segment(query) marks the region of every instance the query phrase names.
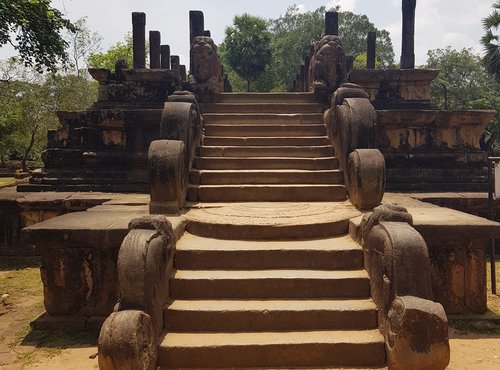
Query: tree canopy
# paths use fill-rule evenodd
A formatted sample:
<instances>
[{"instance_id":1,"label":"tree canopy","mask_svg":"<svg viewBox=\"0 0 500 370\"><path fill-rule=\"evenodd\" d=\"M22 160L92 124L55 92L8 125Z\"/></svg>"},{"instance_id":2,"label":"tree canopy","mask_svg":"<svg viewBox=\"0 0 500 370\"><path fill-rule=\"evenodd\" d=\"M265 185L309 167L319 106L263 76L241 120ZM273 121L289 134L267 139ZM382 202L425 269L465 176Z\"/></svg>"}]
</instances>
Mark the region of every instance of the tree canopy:
<instances>
[{"instance_id":1,"label":"tree canopy","mask_svg":"<svg viewBox=\"0 0 500 370\"><path fill-rule=\"evenodd\" d=\"M481 42L485 50L485 54L483 58L483 61L488 72L494 76L500 84L500 34L497 33L500 29L500 0L498 0L493 5L494 10L491 14L482 20L484 30L486 34L482 37ZM496 30L497 34L492 33Z\"/></svg>"},{"instance_id":2,"label":"tree canopy","mask_svg":"<svg viewBox=\"0 0 500 370\"><path fill-rule=\"evenodd\" d=\"M124 38L124 42L118 42L110 47L106 52L97 52L91 53L88 59L88 63L90 67L95 68L106 68L110 70L114 70L116 62L121 59L125 59L130 67L133 65L133 55L132 36L128 32Z\"/></svg>"},{"instance_id":3,"label":"tree canopy","mask_svg":"<svg viewBox=\"0 0 500 370\"><path fill-rule=\"evenodd\" d=\"M267 25L265 20L261 18L251 16L247 14L234 17L234 26L226 28L223 50L227 63L239 76L247 81L247 90L249 90L251 81L255 81L262 73L271 61L271 51L270 44L271 36L267 29Z\"/></svg>"},{"instance_id":4,"label":"tree canopy","mask_svg":"<svg viewBox=\"0 0 500 370\"><path fill-rule=\"evenodd\" d=\"M66 50L68 43L62 36L64 30L76 33L77 29L68 19L64 18L62 13L51 5L51 0L11 0L0 2L0 46L10 43L18 53L21 61L28 67L34 67L36 71L41 72L45 70L55 72L58 63L68 61Z\"/></svg>"},{"instance_id":5,"label":"tree canopy","mask_svg":"<svg viewBox=\"0 0 500 370\"><path fill-rule=\"evenodd\" d=\"M440 69L439 77L432 83L432 101L435 106L441 109L459 110L464 109L493 109L500 112L500 85L486 70L479 55L474 54L471 49L454 50L449 47L445 49L428 50L427 68ZM487 139L493 136L495 143L493 149L497 152L500 148L500 116L498 115L486 129L485 135Z\"/></svg>"},{"instance_id":6,"label":"tree canopy","mask_svg":"<svg viewBox=\"0 0 500 370\"><path fill-rule=\"evenodd\" d=\"M276 19L272 19L268 21L272 59L271 63L261 76L252 86L258 91L281 90L286 90L290 85L309 51L310 45L315 42L320 40L324 32L324 19L327 8L323 6L313 11L305 12L300 12L298 6L294 5L288 8L283 15ZM385 30L379 30L369 20L367 16L355 14L351 12L341 12L339 7L330 10L339 11L339 32L346 55L351 55L361 61L366 52L366 38L369 31L377 31L377 53L376 68L386 68L394 65L394 52L389 32ZM241 85L237 75L232 73L231 66L227 61L224 54L226 51L223 43L221 53L221 58L233 86L239 89Z\"/></svg>"},{"instance_id":7,"label":"tree canopy","mask_svg":"<svg viewBox=\"0 0 500 370\"><path fill-rule=\"evenodd\" d=\"M445 49L436 49L428 51L427 68L439 69L440 73L437 78L433 81L432 90L433 104L439 108L444 109L463 109L486 108L495 108L500 101L497 95L498 84L489 76L481 62L481 57L473 53L471 49L462 49L460 52L449 47Z\"/></svg>"},{"instance_id":8,"label":"tree canopy","mask_svg":"<svg viewBox=\"0 0 500 370\"><path fill-rule=\"evenodd\" d=\"M63 66L58 64L59 69L57 73L33 73L33 69L25 64L17 58L13 58L0 62L0 107L0 159L3 164L6 159L21 160L21 165L25 171L27 159L38 160L47 143L47 130L57 128L59 124L56 114L57 111L78 111L85 110L94 102L97 95L97 82L89 79L89 75L84 70L90 51L99 49L100 35L90 32L86 26L84 17L74 23L78 27L76 31L65 35L68 41L68 49L72 59Z\"/></svg>"}]
</instances>

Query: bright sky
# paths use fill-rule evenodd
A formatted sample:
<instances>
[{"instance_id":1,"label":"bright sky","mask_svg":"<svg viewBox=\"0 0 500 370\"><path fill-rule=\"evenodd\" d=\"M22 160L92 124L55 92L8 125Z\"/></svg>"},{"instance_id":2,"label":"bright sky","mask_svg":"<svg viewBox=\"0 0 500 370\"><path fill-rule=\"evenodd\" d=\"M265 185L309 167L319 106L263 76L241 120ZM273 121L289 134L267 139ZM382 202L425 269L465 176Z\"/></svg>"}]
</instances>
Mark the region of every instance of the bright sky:
<instances>
[{"instance_id":1,"label":"bright sky","mask_svg":"<svg viewBox=\"0 0 500 370\"><path fill-rule=\"evenodd\" d=\"M186 64L189 53L189 10L202 10L205 16L205 28L211 31L215 44L223 42L225 27L232 24L233 17L245 12L265 18L276 18L283 14L287 7L295 3L304 11L313 10L323 5L330 6L341 5L341 9L351 11L358 14L366 14L376 27L390 31L396 56L396 62L399 62L401 38L401 0L255 0L247 1L225 0L106 0L54 0L54 5L65 12L67 16L73 21L86 16L89 28L103 36L102 49L106 50L110 45L123 40L124 35L131 30L131 12L136 11L146 12L146 30L160 30L163 44L169 44L173 54L181 55L181 64ZM483 32L480 20L491 13L494 0L417 0L416 19L415 51L417 64L425 64L427 50L451 46L456 49L473 48L477 53L482 53L479 41ZM0 59L13 55L12 49L8 46L0 48Z\"/></svg>"}]
</instances>

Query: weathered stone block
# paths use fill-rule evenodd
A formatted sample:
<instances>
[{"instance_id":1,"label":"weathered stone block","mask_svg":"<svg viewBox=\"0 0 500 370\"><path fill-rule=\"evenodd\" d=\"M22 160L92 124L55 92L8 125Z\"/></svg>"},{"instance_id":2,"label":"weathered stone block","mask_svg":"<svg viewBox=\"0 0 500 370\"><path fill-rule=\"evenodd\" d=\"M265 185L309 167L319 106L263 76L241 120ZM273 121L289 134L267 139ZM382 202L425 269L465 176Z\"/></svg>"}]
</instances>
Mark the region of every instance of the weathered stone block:
<instances>
[{"instance_id":1,"label":"weathered stone block","mask_svg":"<svg viewBox=\"0 0 500 370\"><path fill-rule=\"evenodd\" d=\"M442 306L438 303L412 296L397 297L392 304L389 312L385 334L389 369L394 370L442 370L446 369L450 359L450 351L448 335L448 321Z\"/></svg>"},{"instance_id":2,"label":"weathered stone block","mask_svg":"<svg viewBox=\"0 0 500 370\"><path fill-rule=\"evenodd\" d=\"M460 314L468 312L479 313L483 313L487 311L486 300L486 278L485 253L488 241L486 240L471 239L465 240L440 241L431 239L428 241L430 258L432 266L433 282L433 290L436 295L436 300L442 303L447 314Z\"/></svg>"},{"instance_id":3,"label":"weathered stone block","mask_svg":"<svg viewBox=\"0 0 500 370\"><path fill-rule=\"evenodd\" d=\"M357 208L361 210L370 210L379 205L383 197L385 188L385 163L384 158L380 151L376 149L357 149L349 155L347 167L347 184L351 203Z\"/></svg>"},{"instance_id":4,"label":"weathered stone block","mask_svg":"<svg viewBox=\"0 0 500 370\"><path fill-rule=\"evenodd\" d=\"M150 316L141 311L119 311L111 314L106 320L101 329L98 342L98 362L100 370L152 370L156 368L156 364L158 347Z\"/></svg>"},{"instance_id":5,"label":"weathered stone block","mask_svg":"<svg viewBox=\"0 0 500 370\"><path fill-rule=\"evenodd\" d=\"M169 280L173 267L173 261L174 237L171 223L163 216L147 216L132 220L130 224L130 230L122 243L118 257L119 305L119 310L140 309L147 313L151 318L154 334L159 337L163 330L163 308L167 304L169 296Z\"/></svg>"}]
</instances>

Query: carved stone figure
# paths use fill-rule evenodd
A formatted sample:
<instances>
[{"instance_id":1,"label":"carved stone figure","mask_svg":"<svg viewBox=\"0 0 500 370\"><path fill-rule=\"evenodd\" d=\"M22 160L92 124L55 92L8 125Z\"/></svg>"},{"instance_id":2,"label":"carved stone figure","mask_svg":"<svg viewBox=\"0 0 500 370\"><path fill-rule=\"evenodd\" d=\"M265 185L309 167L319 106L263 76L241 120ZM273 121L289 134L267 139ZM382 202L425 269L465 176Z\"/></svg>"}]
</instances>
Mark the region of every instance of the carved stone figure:
<instances>
[{"instance_id":1,"label":"carved stone figure","mask_svg":"<svg viewBox=\"0 0 500 370\"><path fill-rule=\"evenodd\" d=\"M104 322L100 332L98 345L99 351L99 367L103 370L120 370L125 369L152 370L156 368L158 352L158 342L164 327L164 307L167 303L169 298L169 280L173 267L173 251L175 243L172 226L166 217L159 215L149 215L141 218L133 219L129 224L129 232L121 244L117 262L118 278L119 300L115 307L115 311Z\"/></svg>"},{"instance_id":2,"label":"carved stone figure","mask_svg":"<svg viewBox=\"0 0 500 370\"><path fill-rule=\"evenodd\" d=\"M334 35L326 35L319 42L315 44L314 51L311 60L309 70L309 81L310 85L309 90L326 99L330 94L338 88L345 79L347 72L347 64L341 41L339 37Z\"/></svg>"},{"instance_id":3,"label":"carved stone figure","mask_svg":"<svg viewBox=\"0 0 500 370\"><path fill-rule=\"evenodd\" d=\"M365 215L360 226L362 231L365 266L370 277L370 291L379 311L379 324L384 334L388 359L388 369L442 370L446 368L449 362L450 354L447 319L445 312L441 304L432 301L433 297L431 285L431 268L427 246L422 236L411 226L412 218L403 207L395 205L385 205L375 208L374 212Z\"/></svg>"},{"instance_id":4,"label":"carved stone figure","mask_svg":"<svg viewBox=\"0 0 500 370\"><path fill-rule=\"evenodd\" d=\"M191 46L191 51L190 55L191 61L191 73L196 84L196 90L199 92L205 92L218 93L223 91L224 86L221 63L217 54L217 48L212 39L206 36L199 36L195 37Z\"/></svg>"},{"instance_id":5,"label":"carved stone figure","mask_svg":"<svg viewBox=\"0 0 500 370\"><path fill-rule=\"evenodd\" d=\"M369 210L380 204L384 193L386 172L384 157L376 147L376 115L375 110L369 99L368 95L360 86L350 83L344 83L334 93L331 100L331 107L324 116L329 138L339 159L339 167L345 175L346 184L352 204L362 210Z\"/></svg>"}]
</instances>

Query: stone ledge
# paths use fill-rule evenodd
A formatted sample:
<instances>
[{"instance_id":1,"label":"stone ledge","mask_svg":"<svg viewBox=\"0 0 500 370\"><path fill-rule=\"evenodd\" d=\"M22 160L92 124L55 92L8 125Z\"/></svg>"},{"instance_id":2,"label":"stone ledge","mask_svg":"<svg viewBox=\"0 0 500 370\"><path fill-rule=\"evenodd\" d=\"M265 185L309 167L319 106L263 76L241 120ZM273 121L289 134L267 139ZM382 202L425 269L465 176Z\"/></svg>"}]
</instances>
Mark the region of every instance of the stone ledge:
<instances>
[{"instance_id":1,"label":"stone ledge","mask_svg":"<svg viewBox=\"0 0 500 370\"><path fill-rule=\"evenodd\" d=\"M408 209L408 211L413 217L414 228L425 238L452 240L459 240L477 238L483 239L500 238L500 223L488 220L484 218L447 208L424 202L413 198L411 194L386 193L382 203L395 203ZM350 231L351 235L357 234L362 216L350 219Z\"/></svg>"}]
</instances>

